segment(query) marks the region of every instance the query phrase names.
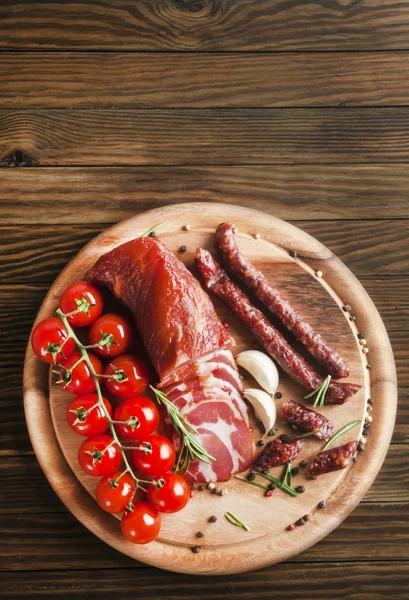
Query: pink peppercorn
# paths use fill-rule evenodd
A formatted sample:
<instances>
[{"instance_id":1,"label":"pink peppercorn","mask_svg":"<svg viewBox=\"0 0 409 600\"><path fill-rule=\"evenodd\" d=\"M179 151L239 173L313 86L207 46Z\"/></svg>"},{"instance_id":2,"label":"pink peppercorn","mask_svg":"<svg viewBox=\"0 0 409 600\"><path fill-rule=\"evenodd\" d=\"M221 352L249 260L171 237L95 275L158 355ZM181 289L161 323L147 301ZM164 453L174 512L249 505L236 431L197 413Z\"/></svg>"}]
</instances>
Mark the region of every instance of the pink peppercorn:
<instances>
[{"instance_id":1,"label":"pink peppercorn","mask_svg":"<svg viewBox=\"0 0 409 600\"><path fill-rule=\"evenodd\" d=\"M266 491L265 494L265 496L270 497L272 496L272 491L268 490L270 491Z\"/></svg>"},{"instance_id":2,"label":"pink peppercorn","mask_svg":"<svg viewBox=\"0 0 409 600\"><path fill-rule=\"evenodd\" d=\"M288 525L287 530L291 531L295 529L295 526L292 522L292 524Z\"/></svg>"}]
</instances>

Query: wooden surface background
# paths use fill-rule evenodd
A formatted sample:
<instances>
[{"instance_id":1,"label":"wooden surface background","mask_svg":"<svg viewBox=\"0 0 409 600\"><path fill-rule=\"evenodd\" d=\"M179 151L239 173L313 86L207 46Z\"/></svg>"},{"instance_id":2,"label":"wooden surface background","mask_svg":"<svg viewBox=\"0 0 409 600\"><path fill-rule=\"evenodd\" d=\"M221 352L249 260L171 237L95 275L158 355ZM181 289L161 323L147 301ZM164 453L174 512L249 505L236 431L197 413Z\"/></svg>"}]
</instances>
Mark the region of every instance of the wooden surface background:
<instances>
[{"instance_id":1,"label":"wooden surface background","mask_svg":"<svg viewBox=\"0 0 409 600\"><path fill-rule=\"evenodd\" d=\"M311 2L295 0L136 0L126 3L115 0L13 2L5 0L0 4L0 429L0 574L2 598L115 599L158 598L237 599L270 598L379 600L408 598L409 574L409 342L409 228L409 2L401 0L342 0ZM215 579L169 574L133 562L102 543L79 524L56 498L36 463L24 424L21 382L24 351L32 322L50 282L80 247L108 225L141 210L173 202L190 202L196 200L226 201L258 208L294 223L323 242L349 266L370 293L384 319L395 353L400 388L397 424L390 452L375 485L352 515L324 541L289 562L253 573Z\"/></svg>"}]
</instances>

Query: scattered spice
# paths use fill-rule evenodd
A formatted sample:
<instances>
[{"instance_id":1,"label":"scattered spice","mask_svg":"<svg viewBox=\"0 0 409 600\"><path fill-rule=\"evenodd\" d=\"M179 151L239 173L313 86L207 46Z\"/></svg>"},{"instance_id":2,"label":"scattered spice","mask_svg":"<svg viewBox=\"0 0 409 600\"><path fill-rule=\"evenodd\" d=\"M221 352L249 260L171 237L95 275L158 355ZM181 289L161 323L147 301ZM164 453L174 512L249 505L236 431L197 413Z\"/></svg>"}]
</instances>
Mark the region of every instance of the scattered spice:
<instances>
[{"instance_id":1,"label":"scattered spice","mask_svg":"<svg viewBox=\"0 0 409 600\"><path fill-rule=\"evenodd\" d=\"M316 277L318 278L322 278L323 274L321 270L320 272L319 270L315 272Z\"/></svg>"},{"instance_id":2,"label":"scattered spice","mask_svg":"<svg viewBox=\"0 0 409 600\"><path fill-rule=\"evenodd\" d=\"M301 485L299 487L298 485L295 489L296 492L301 494L305 492L305 487Z\"/></svg>"},{"instance_id":3,"label":"scattered spice","mask_svg":"<svg viewBox=\"0 0 409 600\"><path fill-rule=\"evenodd\" d=\"M252 481L254 481L255 477L255 473L252 472L247 475L247 480Z\"/></svg>"},{"instance_id":4,"label":"scattered spice","mask_svg":"<svg viewBox=\"0 0 409 600\"><path fill-rule=\"evenodd\" d=\"M355 321L356 319L356 317L355 316L351 316L350 319L350 321Z\"/></svg>"},{"instance_id":5,"label":"scattered spice","mask_svg":"<svg viewBox=\"0 0 409 600\"><path fill-rule=\"evenodd\" d=\"M357 335L358 339L360 340L364 339L365 335L364 337L364 333L360 332Z\"/></svg>"},{"instance_id":6,"label":"scattered spice","mask_svg":"<svg viewBox=\"0 0 409 600\"><path fill-rule=\"evenodd\" d=\"M260 447L264 446L264 442L263 440L259 440L256 445L259 447Z\"/></svg>"},{"instance_id":7,"label":"scattered spice","mask_svg":"<svg viewBox=\"0 0 409 600\"><path fill-rule=\"evenodd\" d=\"M299 474L299 469L298 467L294 467L292 470L292 475L295 476Z\"/></svg>"},{"instance_id":8,"label":"scattered spice","mask_svg":"<svg viewBox=\"0 0 409 600\"><path fill-rule=\"evenodd\" d=\"M246 531L250 531L249 527L246 525L237 517L230 512L226 512L225 514L225 518L232 524L238 527L244 528Z\"/></svg>"},{"instance_id":9,"label":"scattered spice","mask_svg":"<svg viewBox=\"0 0 409 600\"><path fill-rule=\"evenodd\" d=\"M363 354L364 352L365 354L369 352L369 349L366 347L365 346L362 350Z\"/></svg>"},{"instance_id":10,"label":"scattered spice","mask_svg":"<svg viewBox=\"0 0 409 600\"><path fill-rule=\"evenodd\" d=\"M323 499L323 501L320 501L318 505L318 508L321 509L325 508L326 507L326 503Z\"/></svg>"},{"instance_id":11,"label":"scattered spice","mask_svg":"<svg viewBox=\"0 0 409 600\"><path fill-rule=\"evenodd\" d=\"M207 488L210 490L214 490L215 488L215 484L212 482L211 482L207 484Z\"/></svg>"},{"instance_id":12,"label":"scattered spice","mask_svg":"<svg viewBox=\"0 0 409 600\"><path fill-rule=\"evenodd\" d=\"M204 484L200 484L202 485L199 485L198 490L201 491L205 490L206 488L206 486Z\"/></svg>"},{"instance_id":13,"label":"scattered spice","mask_svg":"<svg viewBox=\"0 0 409 600\"><path fill-rule=\"evenodd\" d=\"M226 329L228 329L230 325L229 324L228 322L224 322L223 325L225 328Z\"/></svg>"},{"instance_id":14,"label":"scattered spice","mask_svg":"<svg viewBox=\"0 0 409 600\"><path fill-rule=\"evenodd\" d=\"M372 412L373 408L371 406L367 406L367 411L368 413Z\"/></svg>"},{"instance_id":15,"label":"scattered spice","mask_svg":"<svg viewBox=\"0 0 409 600\"><path fill-rule=\"evenodd\" d=\"M183 245L179 248L179 252L181 253L185 253L187 251L187 247L184 245Z\"/></svg>"},{"instance_id":16,"label":"scattered spice","mask_svg":"<svg viewBox=\"0 0 409 600\"><path fill-rule=\"evenodd\" d=\"M367 400L368 404L373 405L374 403L373 399L371 398L370 398Z\"/></svg>"},{"instance_id":17,"label":"scattered spice","mask_svg":"<svg viewBox=\"0 0 409 600\"><path fill-rule=\"evenodd\" d=\"M365 445L367 441L365 437L361 437L359 440L359 443L363 444L364 445Z\"/></svg>"},{"instance_id":18,"label":"scattered spice","mask_svg":"<svg viewBox=\"0 0 409 600\"><path fill-rule=\"evenodd\" d=\"M157 235L156 231L151 231L149 235L149 237L154 238L158 237L157 236Z\"/></svg>"},{"instance_id":19,"label":"scattered spice","mask_svg":"<svg viewBox=\"0 0 409 600\"><path fill-rule=\"evenodd\" d=\"M278 429L275 427L273 427L268 433L269 436L273 436L277 433Z\"/></svg>"},{"instance_id":20,"label":"scattered spice","mask_svg":"<svg viewBox=\"0 0 409 600\"><path fill-rule=\"evenodd\" d=\"M367 423L372 423L372 416L370 415L366 415L365 419Z\"/></svg>"},{"instance_id":21,"label":"scattered spice","mask_svg":"<svg viewBox=\"0 0 409 600\"><path fill-rule=\"evenodd\" d=\"M287 526L287 530L292 531L295 529L295 525L293 523Z\"/></svg>"},{"instance_id":22,"label":"scattered spice","mask_svg":"<svg viewBox=\"0 0 409 600\"><path fill-rule=\"evenodd\" d=\"M187 224L183 226L183 230L188 231L190 231L191 227L189 224Z\"/></svg>"},{"instance_id":23,"label":"scattered spice","mask_svg":"<svg viewBox=\"0 0 409 600\"><path fill-rule=\"evenodd\" d=\"M234 234L238 233L238 227L235 225L233 225L232 228L232 233Z\"/></svg>"},{"instance_id":24,"label":"scattered spice","mask_svg":"<svg viewBox=\"0 0 409 600\"><path fill-rule=\"evenodd\" d=\"M270 497L272 496L272 492L271 490L267 490L265 493L265 496Z\"/></svg>"},{"instance_id":25,"label":"scattered spice","mask_svg":"<svg viewBox=\"0 0 409 600\"><path fill-rule=\"evenodd\" d=\"M289 436L287 434L283 434L280 436L280 440L284 443L288 442L289 440Z\"/></svg>"},{"instance_id":26,"label":"scattered spice","mask_svg":"<svg viewBox=\"0 0 409 600\"><path fill-rule=\"evenodd\" d=\"M317 478L317 476L311 476L310 479L312 480L316 480Z\"/></svg>"},{"instance_id":27,"label":"scattered spice","mask_svg":"<svg viewBox=\"0 0 409 600\"><path fill-rule=\"evenodd\" d=\"M366 346L367 342L367 340L366 339L362 339L359 341L360 345L365 346Z\"/></svg>"},{"instance_id":28,"label":"scattered spice","mask_svg":"<svg viewBox=\"0 0 409 600\"><path fill-rule=\"evenodd\" d=\"M297 492L290 486L265 472L261 473L258 473L260 476L266 479L270 482L274 483L281 489L289 494L293 496L297 496ZM266 490L268 486L262 486L262 484L259 484L255 482L252 483L255 485L257 485L261 487L265 487ZM239 478L241 477L237 476L235 477L241 479Z\"/></svg>"},{"instance_id":29,"label":"scattered spice","mask_svg":"<svg viewBox=\"0 0 409 600\"><path fill-rule=\"evenodd\" d=\"M274 483L270 483L268 486L268 490L270 491L274 491L277 487L278 486Z\"/></svg>"},{"instance_id":30,"label":"scattered spice","mask_svg":"<svg viewBox=\"0 0 409 600\"><path fill-rule=\"evenodd\" d=\"M304 460L300 462L300 466L301 468L305 468L308 464L308 460Z\"/></svg>"},{"instance_id":31,"label":"scattered spice","mask_svg":"<svg viewBox=\"0 0 409 600\"><path fill-rule=\"evenodd\" d=\"M367 369L371 369L373 367L369 364L367 364L366 367Z\"/></svg>"},{"instance_id":32,"label":"scattered spice","mask_svg":"<svg viewBox=\"0 0 409 600\"><path fill-rule=\"evenodd\" d=\"M342 308L344 312L349 312L353 309L352 308L350 305L346 304L345 306L344 304Z\"/></svg>"},{"instance_id":33,"label":"scattered spice","mask_svg":"<svg viewBox=\"0 0 409 600\"><path fill-rule=\"evenodd\" d=\"M306 515L304 515L303 518L305 522L309 521L310 518L308 514Z\"/></svg>"},{"instance_id":34,"label":"scattered spice","mask_svg":"<svg viewBox=\"0 0 409 600\"><path fill-rule=\"evenodd\" d=\"M202 531L198 531L196 534L196 537L199 538L203 538L204 536L203 532Z\"/></svg>"},{"instance_id":35,"label":"scattered spice","mask_svg":"<svg viewBox=\"0 0 409 600\"><path fill-rule=\"evenodd\" d=\"M360 444L359 443L357 448L359 452L363 452L365 449L364 445Z\"/></svg>"},{"instance_id":36,"label":"scattered spice","mask_svg":"<svg viewBox=\"0 0 409 600\"><path fill-rule=\"evenodd\" d=\"M194 483L191 487L192 492L193 491L196 491L197 489L197 487Z\"/></svg>"},{"instance_id":37,"label":"scattered spice","mask_svg":"<svg viewBox=\"0 0 409 600\"><path fill-rule=\"evenodd\" d=\"M225 488L224 487L221 491L221 496L225 496L228 495L228 490Z\"/></svg>"},{"instance_id":38,"label":"scattered spice","mask_svg":"<svg viewBox=\"0 0 409 600\"><path fill-rule=\"evenodd\" d=\"M290 256L294 258L297 256L297 252L294 250L290 250L289 253Z\"/></svg>"},{"instance_id":39,"label":"scattered spice","mask_svg":"<svg viewBox=\"0 0 409 600\"><path fill-rule=\"evenodd\" d=\"M262 236L258 233L257 232L254 236L256 240L259 240L261 237Z\"/></svg>"},{"instance_id":40,"label":"scattered spice","mask_svg":"<svg viewBox=\"0 0 409 600\"><path fill-rule=\"evenodd\" d=\"M196 546L192 548L192 552L196 554L200 552L201 549L200 546Z\"/></svg>"},{"instance_id":41,"label":"scattered spice","mask_svg":"<svg viewBox=\"0 0 409 600\"><path fill-rule=\"evenodd\" d=\"M298 526L302 526L306 523L305 522L304 518L300 518L296 523Z\"/></svg>"},{"instance_id":42,"label":"scattered spice","mask_svg":"<svg viewBox=\"0 0 409 600\"><path fill-rule=\"evenodd\" d=\"M354 456L352 459L353 464L354 463L357 463L358 461L357 457Z\"/></svg>"},{"instance_id":43,"label":"scattered spice","mask_svg":"<svg viewBox=\"0 0 409 600\"><path fill-rule=\"evenodd\" d=\"M214 488L212 491L212 493L219 495L220 495L221 489L222 488Z\"/></svg>"},{"instance_id":44,"label":"scattered spice","mask_svg":"<svg viewBox=\"0 0 409 600\"><path fill-rule=\"evenodd\" d=\"M213 516L210 517L209 520L210 523L215 523L217 521L217 517L213 515Z\"/></svg>"},{"instance_id":45,"label":"scattered spice","mask_svg":"<svg viewBox=\"0 0 409 600\"><path fill-rule=\"evenodd\" d=\"M190 498L193 498L194 496L194 492L191 488L190 493Z\"/></svg>"},{"instance_id":46,"label":"scattered spice","mask_svg":"<svg viewBox=\"0 0 409 600\"><path fill-rule=\"evenodd\" d=\"M275 396L277 399L281 399L282 398L282 394L281 392L277 392L276 391Z\"/></svg>"}]
</instances>

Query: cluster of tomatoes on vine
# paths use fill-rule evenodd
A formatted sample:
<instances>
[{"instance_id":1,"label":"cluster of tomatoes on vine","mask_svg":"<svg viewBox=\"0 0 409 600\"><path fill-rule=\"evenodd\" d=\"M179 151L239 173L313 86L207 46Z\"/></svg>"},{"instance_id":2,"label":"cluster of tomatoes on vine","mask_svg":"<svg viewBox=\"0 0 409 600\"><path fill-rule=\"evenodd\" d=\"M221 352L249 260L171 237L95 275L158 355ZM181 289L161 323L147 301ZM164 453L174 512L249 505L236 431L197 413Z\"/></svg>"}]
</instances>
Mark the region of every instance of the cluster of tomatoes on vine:
<instances>
[{"instance_id":1,"label":"cluster of tomatoes on vine","mask_svg":"<svg viewBox=\"0 0 409 600\"><path fill-rule=\"evenodd\" d=\"M61 296L58 316L48 318L40 322L33 331L31 341L34 352L42 361L55 365L55 371L58 375L57 383L76 396L67 407L67 419L70 426L76 433L87 438L81 445L78 452L78 461L82 469L89 475L101 478L96 489L96 499L101 508L110 513L123 513L121 525L124 536L136 543L148 543L158 536L160 529L160 512L174 513L184 508L190 498L190 488L184 478L172 471L176 458L175 448L167 438L153 433L159 424L159 412L156 404L142 394L149 386L149 369L141 359L128 353L133 343L134 331L128 320L118 314L103 314L104 301L98 288L85 281L79 281L68 286ZM73 328L88 328L88 345L80 342ZM114 410L110 401L101 394L102 383L111 395L121 399ZM138 472L153 479L143 480L136 476L128 461L128 451L132 453L132 460ZM147 491L147 501L134 501L138 488Z\"/></svg>"}]
</instances>

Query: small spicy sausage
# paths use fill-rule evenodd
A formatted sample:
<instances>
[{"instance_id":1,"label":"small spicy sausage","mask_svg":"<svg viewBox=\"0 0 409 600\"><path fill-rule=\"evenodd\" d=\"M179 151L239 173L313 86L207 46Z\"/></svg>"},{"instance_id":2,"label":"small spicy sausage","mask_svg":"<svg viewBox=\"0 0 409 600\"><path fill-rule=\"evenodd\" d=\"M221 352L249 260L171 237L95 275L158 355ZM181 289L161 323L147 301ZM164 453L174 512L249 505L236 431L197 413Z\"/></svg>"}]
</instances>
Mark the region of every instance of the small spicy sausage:
<instances>
[{"instance_id":1,"label":"small spicy sausage","mask_svg":"<svg viewBox=\"0 0 409 600\"><path fill-rule=\"evenodd\" d=\"M282 406L282 415L288 424L295 426L302 431L309 432L318 431L314 436L321 440L327 441L331 438L334 432L334 427L331 421L321 414L313 410L311 410L298 403L291 400L286 400Z\"/></svg>"},{"instance_id":2,"label":"small spicy sausage","mask_svg":"<svg viewBox=\"0 0 409 600\"><path fill-rule=\"evenodd\" d=\"M302 386L309 392L313 391L323 383L324 379L302 356L293 349L281 333L272 325L261 311L252 304L250 300L233 282L207 249L199 248L196 253L195 263L206 288L218 296L251 331L269 354L288 375ZM342 404L359 390L362 386L349 383L332 382L328 389L325 400L325 404ZM314 398L310 399L314 402Z\"/></svg>"},{"instance_id":3,"label":"small spicy sausage","mask_svg":"<svg viewBox=\"0 0 409 600\"><path fill-rule=\"evenodd\" d=\"M357 441L352 441L342 446L327 450L318 454L311 463L308 470L308 476L313 477L322 474L346 468L352 461L357 449L358 443Z\"/></svg>"},{"instance_id":4,"label":"small spicy sausage","mask_svg":"<svg viewBox=\"0 0 409 600\"><path fill-rule=\"evenodd\" d=\"M270 442L266 446L256 459L254 466L254 471L263 471L269 468L283 465L294 461L300 452L304 444L304 440L303 438L286 443L284 443L281 439L277 439Z\"/></svg>"},{"instance_id":5,"label":"small spicy sausage","mask_svg":"<svg viewBox=\"0 0 409 600\"><path fill-rule=\"evenodd\" d=\"M233 224L223 223L218 226L215 236L216 245L221 255L226 270L239 278L256 296L281 322L295 336L320 363L324 365L329 374L336 378L348 377L349 373L348 365L340 356L306 320L302 318L289 302L280 295L279 291L271 286L263 274L252 265L240 252L235 241Z\"/></svg>"}]
</instances>

